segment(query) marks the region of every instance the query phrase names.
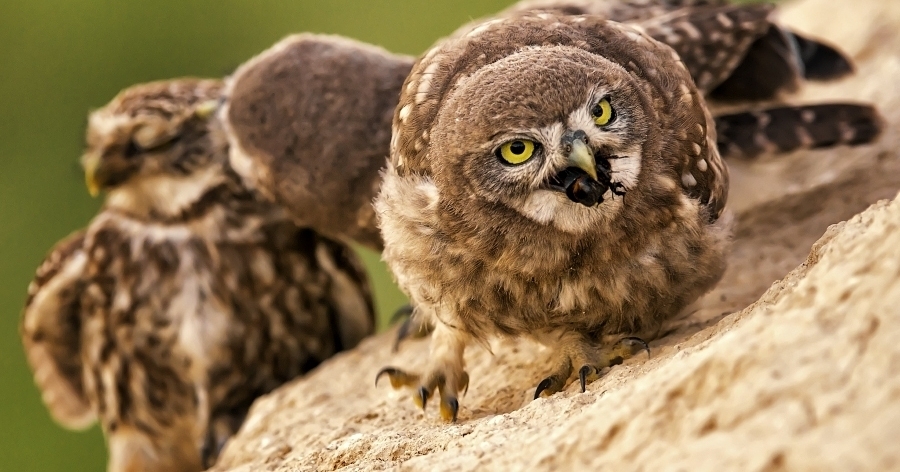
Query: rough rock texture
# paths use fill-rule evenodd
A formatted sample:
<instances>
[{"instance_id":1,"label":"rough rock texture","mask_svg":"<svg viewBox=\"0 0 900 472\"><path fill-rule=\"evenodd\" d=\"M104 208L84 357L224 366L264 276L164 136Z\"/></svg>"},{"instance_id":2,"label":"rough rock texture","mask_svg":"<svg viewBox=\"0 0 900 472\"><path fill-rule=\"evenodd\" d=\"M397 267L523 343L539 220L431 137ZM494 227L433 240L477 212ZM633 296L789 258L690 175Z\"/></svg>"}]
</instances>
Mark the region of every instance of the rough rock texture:
<instances>
[{"instance_id":1,"label":"rough rock texture","mask_svg":"<svg viewBox=\"0 0 900 472\"><path fill-rule=\"evenodd\" d=\"M791 102L853 99L877 102L887 122L886 132L877 145L767 157L753 162L731 161L734 189L730 200L739 220L730 267L719 287L698 303L695 311L672 323L665 336L651 343L652 358L641 356L611 370L581 395L575 385L549 398L531 401L535 386L550 367L544 348L521 341L497 341L490 350L468 349L467 362L472 379L457 425L440 424L433 404L424 417L409 399L409 392L394 392L386 382L373 388L375 374L383 365L422 366L428 341L413 341L391 354L393 332L379 335L257 402L241 432L227 446L216 470L364 470L398 468L412 470L575 470L900 470L900 197L894 199L900 186L900 87L900 2L880 0L804 0L783 7L782 20L800 31L830 40L856 58L858 73L837 84L807 86Z\"/></svg>"}]
</instances>

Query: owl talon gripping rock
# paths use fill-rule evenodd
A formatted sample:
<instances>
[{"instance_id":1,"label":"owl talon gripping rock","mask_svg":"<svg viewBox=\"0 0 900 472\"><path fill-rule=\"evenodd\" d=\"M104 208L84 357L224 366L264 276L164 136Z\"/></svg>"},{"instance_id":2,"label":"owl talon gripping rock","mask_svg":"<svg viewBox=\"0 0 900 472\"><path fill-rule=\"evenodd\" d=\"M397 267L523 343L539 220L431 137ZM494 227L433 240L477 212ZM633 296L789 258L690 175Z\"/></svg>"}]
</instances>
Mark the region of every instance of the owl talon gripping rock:
<instances>
[{"instance_id":1,"label":"owl talon gripping rock","mask_svg":"<svg viewBox=\"0 0 900 472\"><path fill-rule=\"evenodd\" d=\"M585 385L606 370L648 347L639 337L652 336L665 321L712 287L723 274L730 229L724 211L729 177L717 150L714 122L687 69L673 50L633 28L595 16L569 16L543 12L518 14L487 22L436 46L419 60L403 87L395 117L390 162L375 206L385 244L384 257L413 303L418 323L433 326L430 357L421 375L394 367L382 371L396 388L412 388L421 407L435 391L440 393L441 418L452 421L467 414L457 403L468 382L463 353L467 345L486 342L491 336L530 337L550 347L555 367L534 391L536 397L561 391L576 377Z\"/></svg>"}]
</instances>

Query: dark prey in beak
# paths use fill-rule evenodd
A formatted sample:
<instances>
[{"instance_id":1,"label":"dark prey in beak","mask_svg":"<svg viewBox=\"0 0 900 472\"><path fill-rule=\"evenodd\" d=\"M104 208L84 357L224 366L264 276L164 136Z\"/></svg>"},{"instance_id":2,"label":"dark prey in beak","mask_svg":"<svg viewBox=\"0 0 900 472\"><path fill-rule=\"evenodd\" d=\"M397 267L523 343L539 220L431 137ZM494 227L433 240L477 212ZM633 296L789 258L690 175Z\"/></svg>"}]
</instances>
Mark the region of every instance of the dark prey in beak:
<instances>
[{"instance_id":1,"label":"dark prey in beak","mask_svg":"<svg viewBox=\"0 0 900 472\"><path fill-rule=\"evenodd\" d=\"M602 195L607 191L608 187L594 179L581 169L573 167L568 167L559 173L551 179L550 184L551 188L563 191L571 201L590 207L602 202L603 198Z\"/></svg>"},{"instance_id":2,"label":"dark prey in beak","mask_svg":"<svg viewBox=\"0 0 900 472\"><path fill-rule=\"evenodd\" d=\"M563 192L574 202L590 207L603 202L603 195L607 190L612 189L614 195L625 195L624 187L619 183L611 181L611 168L608 159L612 157L603 156L600 152L594 153L587 144L588 140L585 132L581 130L567 132L562 139L563 149L568 155L569 166L549 179L548 185L551 189Z\"/></svg>"}]
</instances>

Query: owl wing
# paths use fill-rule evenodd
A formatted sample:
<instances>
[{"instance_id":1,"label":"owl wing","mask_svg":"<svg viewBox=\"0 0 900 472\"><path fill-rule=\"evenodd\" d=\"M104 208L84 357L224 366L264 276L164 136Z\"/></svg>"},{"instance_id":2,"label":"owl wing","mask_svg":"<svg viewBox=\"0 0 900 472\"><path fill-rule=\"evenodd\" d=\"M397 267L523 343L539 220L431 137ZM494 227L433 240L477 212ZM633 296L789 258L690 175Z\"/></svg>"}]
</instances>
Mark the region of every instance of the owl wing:
<instances>
[{"instance_id":1,"label":"owl wing","mask_svg":"<svg viewBox=\"0 0 900 472\"><path fill-rule=\"evenodd\" d=\"M679 54L701 92L708 93L731 77L743 62L749 61L756 67L763 67L759 83L752 84L754 89L793 89L800 74L799 67L789 48L781 40L781 30L773 26L769 19L773 6L762 4L740 5L688 6L660 15L628 22L641 28L650 36L672 47ZM773 35L768 40L755 44L767 34Z\"/></svg>"},{"instance_id":2,"label":"owl wing","mask_svg":"<svg viewBox=\"0 0 900 472\"><path fill-rule=\"evenodd\" d=\"M80 295L84 282L83 278L88 256L83 249L84 232L80 231L69 236L56 245L38 269L34 279L28 289L28 295L20 328L20 332L27 359L33 371L35 381L42 393L43 400L56 421L71 429L82 429L91 425L96 418L84 391L81 358L81 340Z\"/></svg>"},{"instance_id":3,"label":"owl wing","mask_svg":"<svg viewBox=\"0 0 900 472\"><path fill-rule=\"evenodd\" d=\"M698 6L721 6L729 4L729 0L522 0L502 12L501 16L523 12L544 12L562 15L599 15L613 21L622 22L633 22L664 15L687 8Z\"/></svg>"},{"instance_id":4,"label":"owl wing","mask_svg":"<svg viewBox=\"0 0 900 472\"><path fill-rule=\"evenodd\" d=\"M380 172L388 158L391 133L390 121L402 83L412 65L412 58L391 54L379 48L339 37L303 34L288 37L240 67L228 81L227 102L222 113L231 148L231 164L249 185L288 210L299 225L313 228L332 237L352 239L379 251L382 245L371 204L380 183Z\"/></svg>"},{"instance_id":5,"label":"owl wing","mask_svg":"<svg viewBox=\"0 0 900 472\"><path fill-rule=\"evenodd\" d=\"M648 17L624 18L620 20L644 29L648 35L670 46L678 52L701 91L712 94L715 98L734 100L761 100L773 98L779 93L792 91L798 86L800 79L827 80L844 76L852 71L852 65L846 57L834 48L819 41L801 36L780 26L772 20L771 15L774 6L767 4L752 4L732 5L715 3L686 5Z\"/></svg>"}]
</instances>

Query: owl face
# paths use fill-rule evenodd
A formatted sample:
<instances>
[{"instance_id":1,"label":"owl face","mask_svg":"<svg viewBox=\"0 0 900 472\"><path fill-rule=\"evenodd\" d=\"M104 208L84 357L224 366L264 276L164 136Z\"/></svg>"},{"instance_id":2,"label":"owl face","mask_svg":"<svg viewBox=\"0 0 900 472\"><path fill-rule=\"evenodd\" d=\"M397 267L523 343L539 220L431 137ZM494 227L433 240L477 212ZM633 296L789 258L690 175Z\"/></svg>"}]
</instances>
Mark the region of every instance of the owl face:
<instances>
[{"instance_id":1,"label":"owl face","mask_svg":"<svg viewBox=\"0 0 900 472\"><path fill-rule=\"evenodd\" d=\"M110 104L90 114L87 135L87 148L82 160L88 189L94 196L102 189L116 189L143 179L163 176L186 177L208 166L215 156L209 137L209 120L216 108L221 88L220 81L185 79L139 85L123 91Z\"/></svg>"},{"instance_id":2,"label":"owl face","mask_svg":"<svg viewBox=\"0 0 900 472\"><path fill-rule=\"evenodd\" d=\"M539 13L491 20L432 49L420 59L405 83L394 121L392 160L398 175L431 175L446 214L502 225L522 223L552 228L575 235L594 234L622 220L627 206L643 216L651 209L672 204L673 200L696 199L714 222L724 207L728 177L715 148L715 133L711 116L677 53L636 29L588 15L577 17ZM668 216L662 214L653 224L663 225Z\"/></svg>"},{"instance_id":3,"label":"owl face","mask_svg":"<svg viewBox=\"0 0 900 472\"><path fill-rule=\"evenodd\" d=\"M489 202L503 205L538 223L552 225L563 231L581 233L591 230L594 225L614 217L622 209L622 196L638 185L643 156L658 151L647 146L650 100L628 71L604 57L570 46L529 47L488 65L459 81L447 99L434 125L428 157L436 179ZM459 146L468 142L475 146Z\"/></svg>"}]
</instances>

